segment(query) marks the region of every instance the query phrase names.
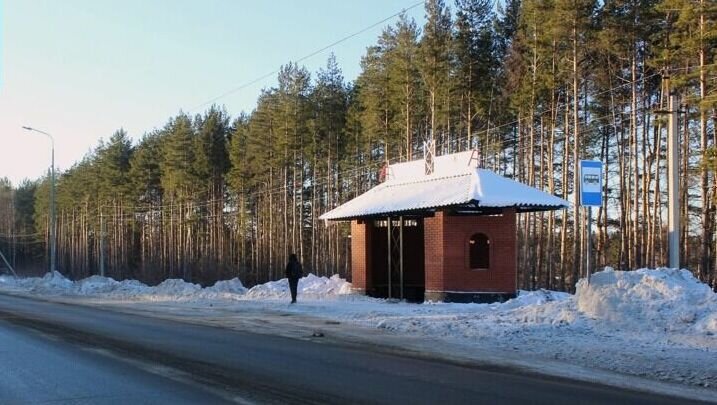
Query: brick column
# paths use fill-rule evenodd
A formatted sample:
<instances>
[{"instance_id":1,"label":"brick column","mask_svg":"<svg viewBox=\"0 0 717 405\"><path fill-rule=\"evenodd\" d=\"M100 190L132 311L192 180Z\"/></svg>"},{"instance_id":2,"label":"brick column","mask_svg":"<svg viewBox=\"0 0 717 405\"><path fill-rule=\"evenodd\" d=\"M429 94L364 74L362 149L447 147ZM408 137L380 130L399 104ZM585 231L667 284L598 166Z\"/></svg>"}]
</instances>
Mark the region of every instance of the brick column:
<instances>
[{"instance_id":1,"label":"brick column","mask_svg":"<svg viewBox=\"0 0 717 405\"><path fill-rule=\"evenodd\" d=\"M444 276L445 260L444 247L444 212L436 212L434 217L428 217L424 219L424 251L425 257L424 261L425 265L425 299L429 301L442 301L445 299Z\"/></svg>"},{"instance_id":2,"label":"brick column","mask_svg":"<svg viewBox=\"0 0 717 405\"><path fill-rule=\"evenodd\" d=\"M370 224L354 220L351 223L351 244L352 266L352 282L353 290L360 293L364 293L372 288L371 271L370 273L371 263L371 229Z\"/></svg>"}]
</instances>

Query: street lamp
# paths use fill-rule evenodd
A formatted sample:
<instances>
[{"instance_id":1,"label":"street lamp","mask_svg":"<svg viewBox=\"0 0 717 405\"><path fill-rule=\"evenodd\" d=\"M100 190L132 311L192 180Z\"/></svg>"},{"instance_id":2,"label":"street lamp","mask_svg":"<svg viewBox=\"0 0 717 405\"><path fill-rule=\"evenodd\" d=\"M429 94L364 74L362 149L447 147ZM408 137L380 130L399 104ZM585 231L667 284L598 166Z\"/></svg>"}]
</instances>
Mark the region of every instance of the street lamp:
<instances>
[{"instance_id":1,"label":"street lamp","mask_svg":"<svg viewBox=\"0 0 717 405\"><path fill-rule=\"evenodd\" d=\"M51 140L51 176L50 199L50 271L52 272L56 271L56 218L55 195L55 175L54 152L54 139L52 135L44 131L26 126L21 127L28 131L37 132L46 136Z\"/></svg>"}]
</instances>

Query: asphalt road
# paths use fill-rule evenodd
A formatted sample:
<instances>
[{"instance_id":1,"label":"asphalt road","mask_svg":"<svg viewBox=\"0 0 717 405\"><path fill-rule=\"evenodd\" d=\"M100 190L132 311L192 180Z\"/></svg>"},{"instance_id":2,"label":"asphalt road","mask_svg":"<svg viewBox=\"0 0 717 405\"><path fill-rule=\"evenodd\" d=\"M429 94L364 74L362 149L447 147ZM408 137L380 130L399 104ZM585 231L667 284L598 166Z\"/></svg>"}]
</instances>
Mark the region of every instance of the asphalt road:
<instances>
[{"instance_id":1,"label":"asphalt road","mask_svg":"<svg viewBox=\"0 0 717 405\"><path fill-rule=\"evenodd\" d=\"M123 403L146 404L159 403L188 404L201 403L211 398L209 402L222 402L221 397L217 397L199 387L183 383L144 370L124 361L119 361L106 353L92 349L82 349L59 340L52 339L35 332L21 329L5 321L0 321L0 404L114 404Z\"/></svg>"},{"instance_id":2,"label":"asphalt road","mask_svg":"<svg viewBox=\"0 0 717 405\"><path fill-rule=\"evenodd\" d=\"M323 403L500 404L504 403L557 404L686 404L687 400L526 373L508 368L473 367L435 359L422 358L374 347L338 344L329 339L308 335L301 340L144 317L88 307L53 303L4 295L0 296L0 403L193 403L210 404L228 401L243 403Z\"/></svg>"}]
</instances>

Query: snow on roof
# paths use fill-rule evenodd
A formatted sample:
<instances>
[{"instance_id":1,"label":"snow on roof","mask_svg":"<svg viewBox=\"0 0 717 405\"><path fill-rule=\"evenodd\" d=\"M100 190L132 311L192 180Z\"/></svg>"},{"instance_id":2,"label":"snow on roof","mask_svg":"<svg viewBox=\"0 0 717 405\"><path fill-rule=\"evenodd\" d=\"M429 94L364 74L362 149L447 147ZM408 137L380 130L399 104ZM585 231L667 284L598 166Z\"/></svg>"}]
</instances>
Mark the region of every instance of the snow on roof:
<instances>
[{"instance_id":1,"label":"snow on roof","mask_svg":"<svg viewBox=\"0 0 717 405\"><path fill-rule=\"evenodd\" d=\"M434 174L424 175L424 159L392 165L387 169L387 181L375 187L363 194L324 214L320 218L326 220L344 220L378 215L464 205L479 208L500 208L515 207L527 211L551 210L569 207L568 201L499 175L489 170L478 168L471 164L471 151L437 157L434 162Z\"/></svg>"}]
</instances>

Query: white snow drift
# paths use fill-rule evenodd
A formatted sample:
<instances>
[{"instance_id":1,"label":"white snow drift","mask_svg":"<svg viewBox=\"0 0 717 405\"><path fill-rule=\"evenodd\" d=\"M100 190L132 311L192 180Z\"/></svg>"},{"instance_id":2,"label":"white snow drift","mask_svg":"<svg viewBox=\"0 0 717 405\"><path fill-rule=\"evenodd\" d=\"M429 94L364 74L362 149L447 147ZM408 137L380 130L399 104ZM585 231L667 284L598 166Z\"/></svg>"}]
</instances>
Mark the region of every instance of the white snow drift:
<instances>
[{"instance_id":1,"label":"white snow drift","mask_svg":"<svg viewBox=\"0 0 717 405\"><path fill-rule=\"evenodd\" d=\"M578 283L576 297L578 310L587 316L614 324L619 327L655 331L680 331L692 329L697 332L717 333L717 296L709 286L700 282L687 270L667 269L650 270L645 269L629 272L615 271L609 267L592 277L589 285L584 279Z\"/></svg>"}]
</instances>

